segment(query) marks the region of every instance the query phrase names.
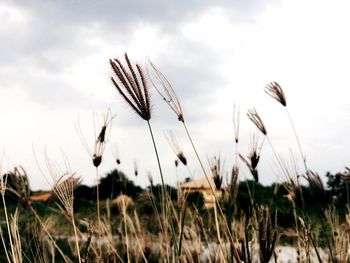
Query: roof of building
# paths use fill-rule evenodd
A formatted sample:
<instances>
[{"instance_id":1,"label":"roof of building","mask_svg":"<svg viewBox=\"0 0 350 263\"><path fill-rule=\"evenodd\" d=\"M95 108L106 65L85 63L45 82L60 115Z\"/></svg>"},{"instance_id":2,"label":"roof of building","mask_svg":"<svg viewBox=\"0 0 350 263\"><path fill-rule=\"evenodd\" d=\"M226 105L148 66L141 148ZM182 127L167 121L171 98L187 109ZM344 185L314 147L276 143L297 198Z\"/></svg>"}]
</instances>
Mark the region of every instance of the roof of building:
<instances>
[{"instance_id":1,"label":"roof of building","mask_svg":"<svg viewBox=\"0 0 350 263\"><path fill-rule=\"evenodd\" d=\"M52 192L45 192L43 193L35 194L30 197L31 201L39 201L43 202L48 201L48 199L52 197Z\"/></svg>"},{"instance_id":2,"label":"roof of building","mask_svg":"<svg viewBox=\"0 0 350 263\"><path fill-rule=\"evenodd\" d=\"M210 187L207 178L204 176L202 177L192 181L181 184L181 189L210 189ZM213 178L209 178L210 183L213 189L215 189L215 184Z\"/></svg>"}]
</instances>

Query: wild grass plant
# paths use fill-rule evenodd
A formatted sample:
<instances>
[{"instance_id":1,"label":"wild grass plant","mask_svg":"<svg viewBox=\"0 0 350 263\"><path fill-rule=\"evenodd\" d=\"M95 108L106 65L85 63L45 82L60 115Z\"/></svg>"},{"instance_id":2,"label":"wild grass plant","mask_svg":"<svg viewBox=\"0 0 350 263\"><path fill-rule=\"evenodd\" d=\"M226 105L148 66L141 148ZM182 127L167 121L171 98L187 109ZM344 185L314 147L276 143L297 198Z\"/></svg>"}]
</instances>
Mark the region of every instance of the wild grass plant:
<instances>
[{"instance_id":1,"label":"wild grass plant","mask_svg":"<svg viewBox=\"0 0 350 263\"><path fill-rule=\"evenodd\" d=\"M0 186L3 206L0 233L3 255L0 260L10 262L211 262L243 262L248 263L289 262L278 252L284 244L295 249L294 262L350 262L350 215L348 185L350 176L348 170L338 178L337 186L346 189L346 202L341 210L317 173L310 170L296 129L288 109L286 96L281 86L276 82L268 83L265 92L285 108L298 149L298 156L291 154L289 159L282 158L275 149L270 132L262 118L255 109L248 110L247 116L260 134L252 132L247 155L241 153L240 136L240 108L235 104L233 114L233 155L228 157L234 161L228 177L222 156L207 157L207 163L203 158L189 131L183 108L174 89L163 73L149 60L146 68L132 62L126 53L123 63L121 59L110 59L113 76L111 80L116 91L135 113L146 122L153 146L161 184L155 186L153 176L149 175L150 187L136 194L128 192L127 179L121 171L120 153L113 152L118 170L110 175L113 179L110 193L105 193L99 171L110 136L111 126L114 116L109 109L100 122L94 117L94 142L91 150L78 121L76 128L79 136L89 154L96 173L96 185L92 194L88 193L86 198L80 197L87 189L82 186L80 178L75 172L59 170L46 155L44 159L52 184L52 197L45 204L33 202L27 174L22 167L1 175ZM175 189L167 184L167 177L162 168L162 161L152 127L151 94L153 88L170 108L183 128L209 187L209 193L213 198L212 208L203 206L203 196ZM259 183L265 175L258 171L265 139L273 153L273 159L284 183L277 182L262 195L263 186ZM174 152L176 174L181 164L186 167L188 174L192 178L190 163L173 133L169 131L167 139ZM252 180L241 181L244 169L249 172ZM300 172L296 167L298 160L302 160L305 172ZM135 164L135 175L141 174ZM127 194L134 195L133 201ZM302 185L303 179L308 185Z\"/></svg>"}]
</instances>

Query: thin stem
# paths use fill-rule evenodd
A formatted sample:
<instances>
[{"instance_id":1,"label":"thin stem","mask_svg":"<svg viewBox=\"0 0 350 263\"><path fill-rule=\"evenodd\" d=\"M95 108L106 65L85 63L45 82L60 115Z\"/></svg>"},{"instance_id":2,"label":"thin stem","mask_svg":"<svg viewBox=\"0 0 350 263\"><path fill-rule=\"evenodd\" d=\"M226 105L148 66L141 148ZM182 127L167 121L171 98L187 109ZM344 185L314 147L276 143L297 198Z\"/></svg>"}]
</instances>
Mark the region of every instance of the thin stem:
<instances>
[{"instance_id":1,"label":"thin stem","mask_svg":"<svg viewBox=\"0 0 350 263\"><path fill-rule=\"evenodd\" d=\"M308 168L306 162L306 158L303 152L299 138L299 137L296 130L294 123L289 112L287 108L286 107L286 111L290 122L294 133L295 135L299 150L301 157L302 158L306 174L308 172Z\"/></svg>"},{"instance_id":2,"label":"thin stem","mask_svg":"<svg viewBox=\"0 0 350 263\"><path fill-rule=\"evenodd\" d=\"M162 195L162 208L163 220L165 233L166 235L167 231L165 225L166 224L168 220L166 220L167 218L167 203L166 192L165 187L164 178L160 162L158 151L155 140L150 122L151 121L147 121L148 126L152 140L153 145L157 160L157 162L161 179L162 185L162 191L161 189ZM172 233L172 237L174 242L174 247L175 251L178 250L177 245L176 238L174 233ZM169 220L170 221L171 221L170 217Z\"/></svg>"},{"instance_id":3,"label":"thin stem","mask_svg":"<svg viewBox=\"0 0 350 263\"><path fill-rule=\"evenodd\" d=\"M126 246L127 262L130 263L129 246L128 236L126 220L126 207L124 199L122 199L122 212L124 224L125 240Z\"/></svg>"},{"instance_id":4,"label":"thin stem","mask_svg":"<svg viewBox=\"0 0 350 263\"><path fill-rule=\"evenodd\" d=\"M320 263L322 263L322 260L318 251L314 238L313 238L311 233L310 232L309 236L312 242L313 246L315 250L316 255L319 262Z\"/></svg>"},{"instance_id":5,"label":"thin stem","mask_svg":"<svg viewBox=\"0 0 350 263\"><path fill-rule=\"evenodd\" d=\"M324 234L326 241L330 254L331 259L333 263L337 262L336 258L334 257L333 252L328 236L326 232L326 230L324 222L322 218L322 216L320 216L320 219L322 230Z\"/></svg>"},{"instance_id":6,"label":"thin stem","mask_svg":"<svg viewBox=\"0 0 350 263\"><path fill-rule=\"evenodd\" d=\"M183 215L180 221L180 226L181 224L180 228L179 243L179 255L181 255L182 246L183 236L185 221L186 213L187 209L187 205L185 203Z\"/></svg>"},{"instance_id":7,"label":"thin stem","mask_svg":"<svg viewBox=\"0 0 350 263\"><path fill-rule=\"evenodd\" d=\"M182 121L182 123L183 125L189 140L196 155L198 161L204 174L209 186L212 193L214 197L215 201L218 206L219 211L224 221L226 229L227 229L229 238L231 242L234 242L226 219L220 205L217 197L213 188L211 184L208 176L200 157L195 146L190 134L184 121Z\"/></svg>"},{"instance_id":8,"label":"thin stem","mask_svg":"<svg viewBox=\"0 0 350 263\"><path fill-rule=\"evenodd\" d=\"M76 242L76 248L77 250L79 263L81 263L80 249L79 244L77 232L75 221L74 217L74 213L72 211L72 223L74 231L75 238Z\"/></svg>"},{"instance_id":9,"label":"thin stem","mask_svg":"<svg viewBox=\"0 0 350 263\"><path fill-rule=\"evenodd\" d=\"M147 121L148 127L151 135L152 141L154 148L157 160L157 162L160 174L162 185L164 189L165 187L165 186L163 174L161 166L158 152L154 137L151 125L149 121ZM165 200L164 198L163 202Z\"/></svg>"},{"instance_id":10,"label":"thin stem","mask_svg":"<svg viewBox=\"0 0 350 263\"><path fill-rule=\"evenodd\" d=\"M147 263L148 261L143 251L142 245L136 229L132 220L129 220L130 227L131 231L134 233L136 240L136 241L140 249L140 251L144 261L145 262ZM135 214L134 212L135 220L137 217L136 212Z\"/></svg>"},{"instance_id":11,"label":"thin stem","mask_svg":"<svg viewBox=\"0 0 350 263\"><path fill-rule=\"evenodd\" d=\"M220 248L221 256L224 257L224 254L222 246L222 242L220 233L220 229L219 224L217 210L217 206L215 203L214 208L214 216L216 229L217 235L218 240Z\"/></svg>"},{"instance_id":12,"label":"thin stem","mask_svg":"<svg viewBox=\"0 0 350 263\"><path fill-rule=\"evenodd\" d=\"M266 135L268 142L278 163L278 164L280 167L283 174L287 177L288 177L288 172L286 168L282 163L281 160L277 154L271 141L269 137L269 136Z\"/></svg>"},{"instance_id":13,"label":"thin stem","mask_svg":"<svg viewBox=\"0 0 350 263\"><path fill-rule=\"evenodd\" d=\"M99 176L98 167L96 167L96 197L97 207L98 225L98 231L99 241L98 239L99 253L100 255L98 256L102 257L101 237L101 225L100 212L99 195Z\"/></svg>"}]
</instances>

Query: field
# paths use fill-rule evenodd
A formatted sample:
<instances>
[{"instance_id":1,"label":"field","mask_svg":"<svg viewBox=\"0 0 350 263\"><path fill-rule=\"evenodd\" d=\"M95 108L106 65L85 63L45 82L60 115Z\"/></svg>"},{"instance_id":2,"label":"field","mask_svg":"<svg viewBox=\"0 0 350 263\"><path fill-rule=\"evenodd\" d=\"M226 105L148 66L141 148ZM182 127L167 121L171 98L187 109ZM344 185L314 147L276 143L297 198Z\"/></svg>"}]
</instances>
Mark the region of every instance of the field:
<instances>
[{"instance_id":1,"label":"field","mask_svg":"<svg viewBox=\"0 0 350 263\"><path fill-rule=\"evenodd\" d=\"M30 188L27 174L23 168L17 167L2 175L0 187L2 197L1 222L1 233L2 245L1 262L200 262L287 262L288 258L293 262L350 262L350 219L349 196L350 169L336 174L327 174L327 186L316 172L309 167L282 88L277 82L266 84L265 92L272 97L271 102L280 104L281 111L285 111L290 124L290 130L298 152L286 162L276 151L264 122L254 107L247 112L247 117L256 127L249 145L240 146L240 108L235 104L233 116L234 135L232 141L234 164L227 179L223 169L223 157L217 155L203 159L187 125L186 117L175 91L165 76L151 61L147 61L146 68L131 61L126 53L124 58L109 60L113 73L111 85L136 115L144 121L149 131L144 138L151 140L154 148L154 158L158 166L161 184L154 184L153 178L149 177L149 186L144 189L135 185L119 167L121 160L116 156L116 169L105 175L100 174L99 167L102 163L114 115L109 110L105 113L102 124L98 127L94 143L91 148L78 124L76 128L81 140L91 157L91 169L95 170L98 185L90 187L81 184L81 178L72 172L59 169L49 157L45 155L45 164L54 182L51 192L47 194L33 193ZM150 89L155 90L164 100L187 135L188 142L196 156L207 185L206 194L212 197L213 203L208 207L201 191L189 191L166 184L166 177L163 171L152 124L152 105ZM264 143L271 149L276 168L283 181L267 186L260 185L259 163ZM179 166L188 166L186 156L178 144L174 134L170 133L168 140L174 151L174 170ZM249 169L251 180L241 180L241 169ZM249 155L243 156L237 149L249 147ZM302 173L296 169L296 159L302 160Z\"/></svg>"}]
</instances>

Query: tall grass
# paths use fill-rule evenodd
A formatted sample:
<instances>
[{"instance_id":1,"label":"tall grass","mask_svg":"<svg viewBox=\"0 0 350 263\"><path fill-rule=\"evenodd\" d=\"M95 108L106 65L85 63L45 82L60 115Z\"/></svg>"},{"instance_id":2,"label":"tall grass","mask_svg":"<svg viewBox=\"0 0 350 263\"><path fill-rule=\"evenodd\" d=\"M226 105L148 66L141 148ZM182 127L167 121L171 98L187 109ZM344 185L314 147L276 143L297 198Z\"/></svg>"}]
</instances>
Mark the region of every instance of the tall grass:
<instances>
[{"instance_id":1,"label":"tall grass","mask_svg":"<svg viewBox=\"0 0 350 263\"><path fill-rule=\"evenodd\" d=\"M335 208L319 175L310 170L295 126L287 107L287 99L281 86L273 81L265 87L265 92L285 108L305 172L301 173L296 167L297 159L293 154L288 162L276 152L271 134L262 118L254 108L248 111L247 116L261 134L252 133L247 155L240 153L240 108L234 105L233 118L233 155L228 157L234 161L228 177L224 166L223 157L218 155L204 161L201 153L190 132L180 100L170 82L160 70L149 60L146 69L133 63L125 53L124 63L119 59L109 60L113 76L111 80L117 93L146 124L153 147L155 160L158 168L161 184L154 186L153 177L149 175L150 187L134 201L122 194L114 200L101 201L99 168L103 160L114 116L108 111L102 118L102 122L97 121L97 115L94 115L94 140L91 149L78 122L76 128L79 136L90 157L96 173L96 201L92 202L93 212L84 214L75 197L75 189L81 178L72 172L63 172L55 167L46 156L45 162L53 179L52 192L58 206L44 209L48 214L43 213L39 205L32 202L27 174L20 168L1 176L0 191L2 196L4 219L1 223L0 235L4 253L3 260L10 262L60 261L69 262L245 262L279 262L277 247L283 245L286 231L292 232L293 236L290 246L296 245L296 262L350 262L350 207L343 216ZM190 192L184 192L177 189L175 197L167 183L167 178L162 169L162 162L151 121L152 117L150 93L152 88L162 97L176 117L182 127L208 185L210 195L215 200L212 208L200 207L194 202ZM272 158L285 181L275 186L271 199L266 202L260 202L257 190L259 183L264 176L259 169L265 139L274 153ZM191 178L191 165L171 131L166 138L174 151L176 175L180 170L180 165L185 166ZM291 230L278 225L281 211L276 210L276 203L285 200L292 210ZM310 217L305 204L305 189L310 190L309 194L315 203L322 202L324 208L320 209L318 221ZM28 236L37 234L36 227L42 228L43 238L36 238L35 246ZM253 180L240 184L242 173L246 168ZM249 201L242 207L238 198L245 188ZM10 207L7 201L9 195L15 196L18 206ZM120 156L114 153L117 169L121 169ZM45 218L57 217L56 223L48 224ZM278 196L278 191L285 191L285 197ZM307 188L301 183L302 177L308 184ZM340 179L347 183L348 174ZM63 234L67 235L66 240L59 238ZM135 175L142 174L135 167ZM87 210L91 203L85 203ZM6 182L11 177L11 183Z\"/></svg>"}]
</instances>

